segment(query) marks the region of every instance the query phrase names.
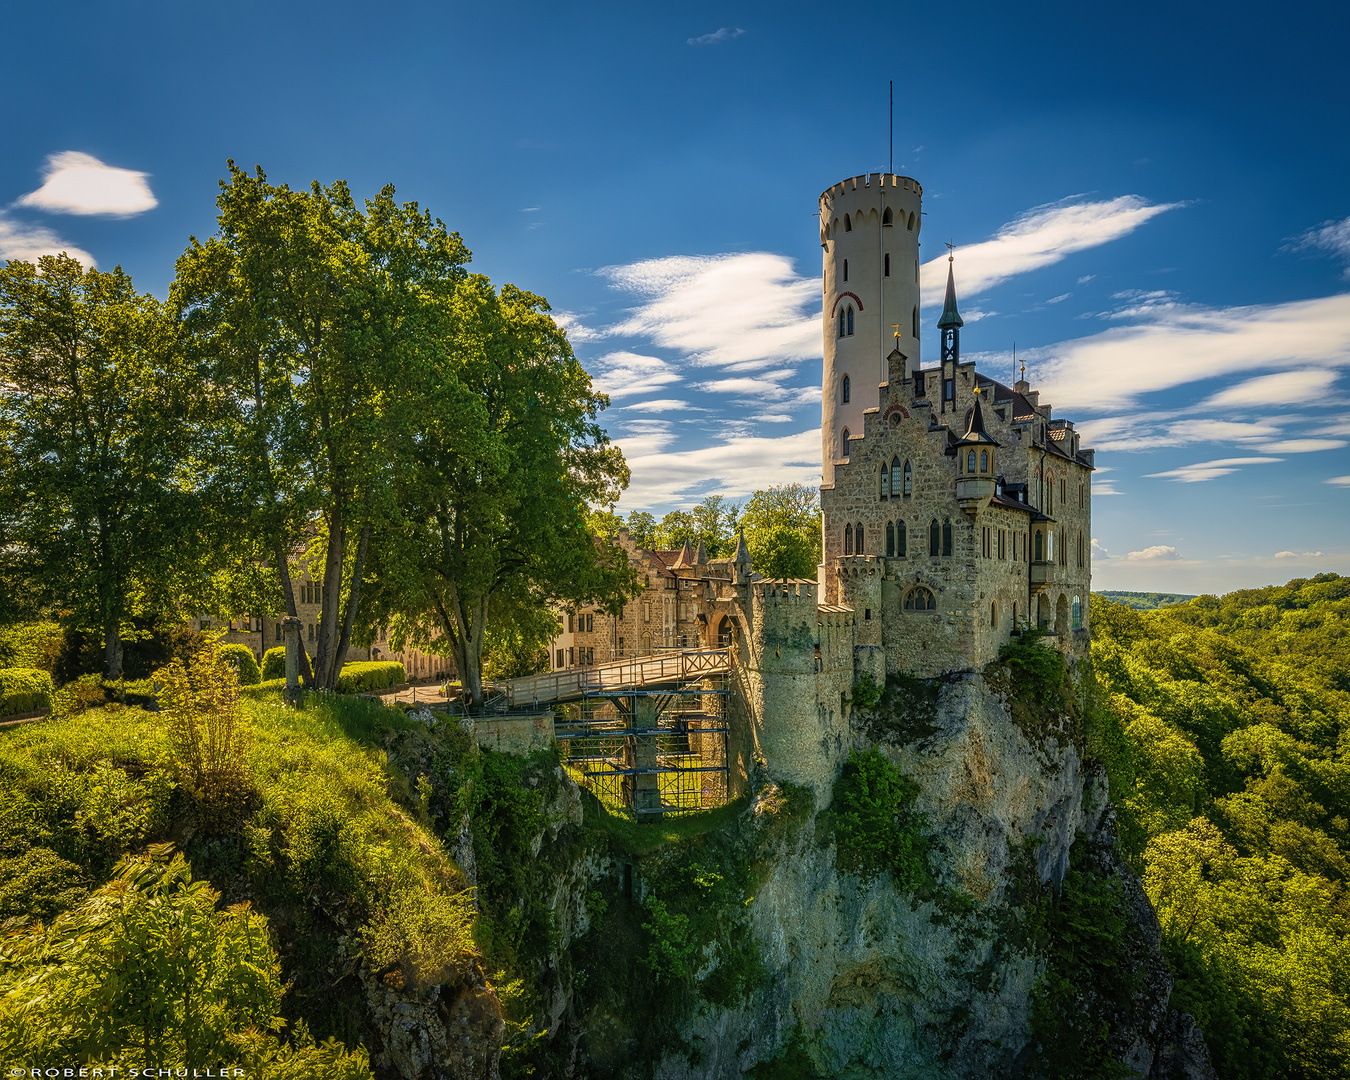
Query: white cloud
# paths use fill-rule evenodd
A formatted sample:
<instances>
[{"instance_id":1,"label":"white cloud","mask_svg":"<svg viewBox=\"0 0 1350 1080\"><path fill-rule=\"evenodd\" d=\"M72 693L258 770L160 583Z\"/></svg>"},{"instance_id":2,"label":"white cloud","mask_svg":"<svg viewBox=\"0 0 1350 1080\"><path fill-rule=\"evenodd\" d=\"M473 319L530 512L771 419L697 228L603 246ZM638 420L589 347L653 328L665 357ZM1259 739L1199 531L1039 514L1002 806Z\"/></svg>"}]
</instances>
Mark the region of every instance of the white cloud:
<instances>
[{"instance_id":1,"label":"white cloud","mask_svg":"<svg viewBox=\"0 0 1350 1080\"><path fill-rule=\"evenodd\" d=\"M672 383L681 382L681 376L669 362L662 359L626 351L621 351L603 355L590 363L595 389L616 398L652 392Z\"/></svg>"},{"instance_id":2,"label":"white cloud","mask_svg":"<svg viewBox=\"0 0 1350 1080\"><path fill-rule=\"evenodd\" d=\"M1275 553L1273 558L1278 559L1301 558L1309 558L1322 557L1324 552L1316 551L1298 553L1286 550Z\"/></svg>"},{"instance_id":3,"label":"white cloud","mask_svg":"<svg viewBox=\"0 0 1350 1080\"><path fill-rule=\"evenodd\" d=\"M714 32L695 37L691 37L686 40L689 45L699 46L714 45L737 38L746 32L740 27L723 27Z\"/></svg>"},{"instance_id":4,"label":"white cloud","mask_svg":"<svg viewBox=\"0 0 1350 1080\"><path fill-rule=\"evenodd\" d=\"M1272 457L1245 457L1220 459L1188 465L1176 469L1146 475L1151 477L1172 479L1178 482L1192 483L1205 481L1237 472L1239 467L1249 465L1275 463L1283 459Z\"/></svg>"},{"instance_id":5,"label":"white cloud","mask_svg":"<svg viewBox=\"0 0 1350 1080\"><path fill-rule=\"evenodd\" d=\"M1002 227L991 240L957 249L958 295L973 296L1019 274L1051 265L1072 254L1123 237L1159 214L1182 204L1151 205L1139 195L1129 195L1098 202L1061 202L1031 209ZM941 304L946 284L946 254L923 265L921 301L926 305Z\"/></svg>"},{"instance_id":6,"label":"white cloud","mask_svg":"<svg viewBox=\"0 0 1350 1080\"><path fill-rule=\"evenodd\" d=\"M1307 453L1341 448L1347 445L1347 441L1339 439L1322 439L1308 438L1273 442L1260 445L1259 449L1264 453L1276 454Z\"/></svg>"},{"instance_id":7,"label":"white cloud","mask_svg":"<svg viewBox=\"0 0 1350 1080\"><path fill-rule=\"evenodd\" d=\"M710 410L693 406L687 402L679 399L657 399L621 407L625 411L642 411L652 413L658 413L678 411L705 412Z\"/></svg>"},{"instance_id":8,"label":"white cloud","mask_svg":"<svg viewBox=\"0 0 1350 1080\"><path fill-rule=\"evenodd\" d=\"M749 419L754 421L768 423L774 423L791 422L794 418L792 414L788 413L760 413L750 415Z\"/></svg>"},{"instance_id":9,"label":"white cloud","mask_svg":"<svg viewBox=\"0 0 1350 1080\"><path fill-rule=\"evenodd\" d=\"M84 215L131 216L153 209L159 204L147 183L147 173L108 166L93 156L75 151L66 151L49 156L43 171L44 183L40 188L21 197L17 204L53 212Z\"/></svg>"},{"instance_id":10,"label":"white cloud","mask_svg":"<svg viewBox=\"0 0 1350 1080\"><path fill-rule=\"evenodd\" d=\"M1179 560L1181 557L1175 547L1166 545L1154 545L1138 551L1129 552L1125 557L1125 561L1134 562L1167 561Z\"/></svg>"},{"instance_id":11,"label":"white cloud","mask_svg":"<svg viewBox=\"0 0 1350 1080\"><path fill-rule=\"evenodd\" d=\"M1102 544L1099 539L1095 537L1091 539L1091 551L1094 559L1108 559L1111 557L1108 550Z\"/></svg>"},{"instance_id":12,"label":"white cloud","mask_svg":"<svg viewBox=\"0 0 1350 1080\"><path fill-rule=\"evenodd\" d=\"M1324 482L1335 486L1350 487L1350 475L1346 475L1329 478Z\"/></svg>"},{"instance_id":13,"label":"white cloud","mask_svg":"<svg viewBox=\"0 0 1350 1080\"><path fill-rule=\"evenodd\" d=\"M1248 378L1213 395L1202 403L1202 407L1212 409L1250 405L1266 407L1287 404L1301 404L1324 394L1337 379L1337 372L1323 368L1306 368Z\"/></svg>"},{"instance_id":14,"label":"white cloud","mask_svg":"<svg viewBox=\"0 0 1350 1080\"><path fill-rule=\"evenodd\" d=\"M1326 251L1350 261L1350 217L1340 221L1330 220L1307 231L1286 249L1296 251L1315 249ZM1350 277L1350 267L1345 273Z\"/></svg>"},{"instance_id":15,"label":"white cloud","mask_svg":"<svg viewBox=\"0 0 1350 1080\"><path fill-rule=\"evenodd\" d=\"M1189 417L1180 420L1174 412L1154 412L1096 418L1083 421L1076 425L1085 445L1091 446L1100 452L1127 452L1176 447L1198 443L1233 441L1246 444L1278 436L1281 431L1274 418L1256 422L1241 422Z\"/></svg>"},{"instance_id":16,"label":"white cloud","mask_svg":"<svg viewBox=\"0 0 1350 1080\"><path fill-rule=\"evenodd\" d=\"M1071 297L1073 293L1063 293L1045 301L1045 305L1052 305L1057 304Z\"/></svg>"},{"instance_id":17,"label":"white cloud","mask_svg":"<svg viewBox=\"0 0 1350 1080\"><path fill-rule=\"evenodd\" d=\"M16 220L0 210L0 260L11 260L35 262L40 256L58 254L63 252L82 263L87 269L97 264L91 254L62 240L56 233L44 226Z\"/></svg>"},{"instance_id":18,"label":"white cloud","mask_svg":"<svg viewBox=\"0 0 1350 1080\"><path fill-rule=\"evenodd\" d=\"M780 255L762 252L702 257L674 256L607 268L601 271L618 288L645 298L626 319L605 331L609 335L639 335L658 345L683 352L693 365L722 367L734 371L750 371L822 356L819 281L797 275L790 259Z\"/></svg>"},{"instance_id":19,"label":"white cloud","mask_svg":"<svg viewBox=\"0 0 1350 1080\"><path fill-rule=\"evenodd\" d=\"M691 450L671 450L678 437L672 432L618 438L633 477L621 500L624 511L688 503L707 493L719 493L731 498L741 498L770 485L796 482L816 487L820 482L821 436L817 426L796 434L774 438L736 435L719 444Z\"/></svg>"},{"instance_id":20,"label":"white cloud","mask_svg":"<svg viewBox=\"0 0 1350 1080\"><path fill-rule=\"evenodd\" d=\"M1089 274L1078 278L1076 283L1080 286L1087 284L1096 278L1097 275L1093 274Z\"/></svg>"},{"instance_id":21,"label":"white cloud","mask_svg":"<svg viewBox=\"0 0 1350 1080\"><path fill-rule=\"evenodd\" d=\"M1053 402L1059 409L1098 412L1131 407L1141 393L1158 392L1191 383L1266 369L1305 369L1311 365L1339 368L1350 364L1350 293L1316 299L1250 307L1214 308L1168 304L1135 307L1142 322L1026 353L1040 378L1041 400Z\"/></svg>"}]
</instances>

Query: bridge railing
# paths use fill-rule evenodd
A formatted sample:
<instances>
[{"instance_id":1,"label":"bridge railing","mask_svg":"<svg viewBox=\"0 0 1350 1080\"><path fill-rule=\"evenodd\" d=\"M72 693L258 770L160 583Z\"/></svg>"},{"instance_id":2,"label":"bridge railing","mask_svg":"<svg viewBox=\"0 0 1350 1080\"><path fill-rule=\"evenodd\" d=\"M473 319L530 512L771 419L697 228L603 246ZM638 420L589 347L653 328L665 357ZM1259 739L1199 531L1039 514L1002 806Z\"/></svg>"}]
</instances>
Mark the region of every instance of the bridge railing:
<instances>
[{"instance_id":1,"label":"bridge railing","mask_svg":"<svg viewBox=\"0 0 1350 1080\"><path fill-rule=\"evenodd\" d=\"M578 699L589 693L679 682L709 674L723 673L730 669L730 649L669 651L654 655L621 660L593 666L554 671L491 684L491 688L505 693L512 705L539 704Z\"/></svg>"}]
</instances>

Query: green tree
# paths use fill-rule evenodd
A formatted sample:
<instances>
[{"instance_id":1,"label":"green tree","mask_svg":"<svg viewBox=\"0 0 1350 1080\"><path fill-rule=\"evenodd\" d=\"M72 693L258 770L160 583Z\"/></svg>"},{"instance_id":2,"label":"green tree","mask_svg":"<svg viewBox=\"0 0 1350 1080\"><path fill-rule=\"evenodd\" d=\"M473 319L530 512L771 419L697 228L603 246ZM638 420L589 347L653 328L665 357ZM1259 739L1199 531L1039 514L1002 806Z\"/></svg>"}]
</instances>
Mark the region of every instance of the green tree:
<instances>
[{"instance_id":1,"label":"green tree","mask_svg":"<svg viewBox=\"0 0 1350 1080\"><path fill-rule=\"evenodd\" d=\"M13 261L0 270L0 425L6 510L0 512L1 543L12 574L16 558L30 583L37 582L47 601L69 611L75 625L93 628L102 639L104 674L113 680L122 674L123 640L133 615L175 609L198 580L203 537L190 461L195 436L193 403L206 397L180 349L174 325L158 301L135 291L131 278L119 268L104 274L63 255L42 257L37 264Z\"/></svg>"},{"instance_id":2,"label":"green tree","mask_svg":"<svg viewBox=\"0 0 1350 1080\"><path fill-rule=\"evenodd\" d=\"M756 491L741 509L740 521L755 570L769 577L789 577L814 578L821 558L821 516L818 493L815 489L799 484L774 486Z\"/></svg>"},{"instance_id":3,"label":"green tree","mask_svg":"<svg viewBox=\"0 0 1350 1080\"><path fill-rule=\"evenodd\" d=\"M627 466L595 419L609 399L595 392L543 299L508 285L496 290L486 278L474 274L461 283L452 299L447 337L409 362L402 392L414 396L417 407L403 410L407 421L387 450L399 460L397 521L378 551L378 583L371 602L371 622L397 613L393 648L408 640L452 656L465 689L480 698L488 626L530 622L562 603L599 602L618 605L636 589L636 578L622 549L588 528L589 506L613 504L628 478Z\"/></svg>"},{"instance_id":4,"label":"green tree","mask_svg":"<svg viewBox=\"0 0 1350 1080\"><path fill-rule=\"evenodd\" d=\"M650 513L639 511L631 511L628 516L626 526L633 541L638 547L648 550L654 550L656 546L657 523Z\"/></svg>"},{"instance_id":5,"label":"green tree","mask_svg":"<svg viewBox=\"0 0 1350 1080\"><path fill-rule=\"evenodd\" d=\"M213 361L213 379L228 390L214 478L222 504L237 509L236 534L266 539L283 609L292 617L297 611L289 564L293 551L313 534L310 556L322 591L313 683L333 688L352 637L369 550L382 524L393 516L394 474L405 464L389 456L401 419L395 409L428 407L432 399L402 385L424 350L444 347L451 298L470 257L459 238L413 203L397 204L391 185L360 207L342 182L301 192L269 184L261 169L252 177L229 162L230 179L221 182L217 236L192 243L178 262L172 297L197 352Z\"/></svg>"}]
</instances>

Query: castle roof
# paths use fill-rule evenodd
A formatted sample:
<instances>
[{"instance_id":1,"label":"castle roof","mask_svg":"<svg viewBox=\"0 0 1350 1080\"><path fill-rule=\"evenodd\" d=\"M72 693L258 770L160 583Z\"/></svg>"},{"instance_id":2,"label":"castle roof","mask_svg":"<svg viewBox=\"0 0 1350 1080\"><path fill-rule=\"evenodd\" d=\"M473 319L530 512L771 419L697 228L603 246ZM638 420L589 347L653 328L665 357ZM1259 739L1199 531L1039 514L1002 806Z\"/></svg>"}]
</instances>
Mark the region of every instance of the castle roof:
<instances>
[{"instance_id":1,"label":"castle roof","mask_svg":"<svg viewBox=\"0 0 1350 1080\"><path fill-rule=\"evenodd\" d=\"M937 324L938 329L958 328L963 326L963 321L958 312L957 305L953 271L953 257L949 255L949 272L943 312Z\"/></svg>"},{"instance_id":2,"label":"castle roof","mask_svg":"<svg viewBox=\"0 0 1350 1080\"><path fill-rule=\"evenodd\" d=\"M971 416L967 431L956 446L974 445L997 446L999 445L985 430L982 410L977 386L977 390L975 403L971 412Z\"/></svg>"}]
</instances>

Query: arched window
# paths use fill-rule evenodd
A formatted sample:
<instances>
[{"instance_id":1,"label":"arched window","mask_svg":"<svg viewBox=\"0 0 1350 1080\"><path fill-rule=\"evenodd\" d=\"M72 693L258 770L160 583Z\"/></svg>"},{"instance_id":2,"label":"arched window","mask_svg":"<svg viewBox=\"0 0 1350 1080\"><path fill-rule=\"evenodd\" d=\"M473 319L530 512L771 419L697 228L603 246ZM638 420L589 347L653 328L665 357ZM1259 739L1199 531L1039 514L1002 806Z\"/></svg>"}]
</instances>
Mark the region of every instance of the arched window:
<instances>
[{"instance_id":1,"label":"arched window","mask_svg":"<svg viewBox=\"0 0 1350 1080\"><path fill-rule=\"evenodd\" d=\"M851 305L847 309L847 335L850 336L854 334L854 310Z\"/></svg>"},{"instance_id":2,"label":"arched window","mask_svg":"<svg viewBox=\"0 0 1350 1080\"><path fill-rule=\"evenodd\" d=\"M1048 530L1046 540L1047 545L1045 559L1050 562L1055 561L1055 555L1054 551L1055 543L1055 534L1053 530Z\"/></svg>"},{"instance_id":3,"label":"arched window","mask_svg":"<svg viewBox=\"0 0 1350 1080\"><path fill-rule=\"evenodd\" d=\"M907 530L904 520L897 522L897 544L896 551L897 557L907 557Z\"/></svg>"},{"instance_id":4,"label":"arched window","mask_svg":"<svg viewBox=\"0 0 1350 1080\"><path fill-rule=\"evenodd\" d=\"M890 255L885 253L884 260L884 277L890 277Z\"/></svg>"},{"instance_id":5,"label":"arched window","mask_svg":"<svg viewBox=\"0 0 1350 1080\"><path fill-rule=\"evenodd\" d=\"M865 554L864 539L864 528L863 523L858 522L855 527L855 549L857 554L861 555Z\"/></svg>"},{"instance_id":6,"label":"arched window","mask_svg":"<svg viewBox=\"0 0 1350 1080\"><path fill-rule=\"evenodd\" d=\"M982 474L988 471L988 451L981 451L980 464L980 470Z\"/></svg>"},{"instance_id":7,"label":"arched window","mask_svg":"<svg viewBox=\"0 0 1350 1080\"><path fill-rule=\"evenodd\" d=\"M893 223L893 210L888 206L884 211L882 221L883 226L891 226Z\"/></svg>"},{"instance_id":8,"label":"arched window","mask_svg":"<svg viewBox=\"0 0 1350 1080\"><path fill-rule=\"evenodd\" d=\"M997 628L998 624L997 607L996 602L991 602L990 609L990 628Z\"/></svg>"},{"instance_id":9,"label":"arched window","mask_svg":"<svg viewBox=\"0 0 1350 1080\"><path fill-rule=\"evenodd\" d=\"M850 215L846 214L844 218L844 227L846 232L851 231L852 229L852 225Z\"/></svg>"},{"instance_id":10,"label":"arched window","mask_svg":"<svg viewBox=\"0 0 1350 1080\"><path fill-rule=\"evenodd\" d=\"M853 554L853 529L851 524L846 524L844 531L844 555L849 556Z\"/></svg>"},{"instance_id":11,"label":"arched window","mask_svg":"<svg viewBox=\"0 0 1350 1080\"><path fill-rule=\"evenodd\" d=\"M1075 595L1072 600L1072 612L1071 616L1072 622L1072 629L1076 631L1083 629L1082 614L1082 607L1080 597Z\"/></svg>"},{"instance_id":12,"label":"arched window","mask_svg":"<svg viewBox=\"0 0 1350 1080\"><path fill-rule=\"evenodd\" d=\"M842 379L842 403L850 403L850 378L848 375L844 375Z\"/></svg>"},{"instance_id":13,"label":"arched window","mask_svg":"<svg viewBox=\"0 0 1350 1080\"><path fill-rule=\"evenodd\" d=\"M912 336L917 339L919 335L919 314L918 307L914 306L912 314Z\"/></svg>"},{"instance_id":14,"label":"arched window","mask_svg":"<svg viewBox=\"0 0 1350 1080\"><path fill-rule=\"evenodd\" d=\"M849 432L846 427L841 434L841 458L847 460L849 456Z\"/></svg>"},{"instance_id":15,"label":"arched window","mask_svg":"<svg viewBox=\"0 0 1350 1080\"><path fill-rule=\"evenodd\" d=\"M940 538L941 536L939 523L936 518L930 522L929 538L930 556L938 556L940 553Z\"/></svg>"},{"instance_id":16,"label":"arched window","mask_svg":"<svg viewBox=\"0 0 1350 1080\"><path fill-rule=\"evenodd\" d=\"M880 467L880 497L883 501L889 499L890 493L890 471L886 463L883 461Z\"/></svg>"},{"instance_id":17,"label":"arched window","mask_svg":"<svg viewBox=\"0 0 1350 1080\"><path fill-rule=\"evenodd\" d=\"M907 612L930 612L936 610L935 596L930 590L922 586L914 586L905 593L903 601L903 610Z\"/></svg>"},{"instance_id":18,"label":"arched window","mask_svg":"<svg viewBox=\"0 0 1350 1080\"><path fill-rule=\"evenodd\" d=\"M895 554L895 528L894 523L888 521L886 527L886 555L893 558Z\"/></svg>"},{"instance_id":19,"label":"arched window","mask_svg":"<svg viewBox=\"0 0 1350 1080\"><path fill-rule=\"evenodd\" d=\"M1085 558L1085 547L1082 533L1080 531L1077 535L1078 566L1082 567L1086 565Z\"/></svg>"},{"instance_id":20,"label":"arched window","mask_svg":"<svg viewBox=\"0 0 1350 1080\"><path fill-rule=\"evenodd\" d=\"M948 556L952 555L953 548L952 525L950 519L945 519L942 528L942 555Z\"/></svg>"},{"instance_id":21,"label":"arched window","mask_svg":"<svg viewBox=\"0 0 1350 1080\"><path fill-rule=\"evenodd\" d=\"M968 452L967 465L967 473L972 474L975 472L975 465L976 457L975 452L973 449Z\"/></svg>"},{"instance_id":22,"label":"arched window","mask_svg":"<svg viewBox=\"0 0 1350 1080\"><path fill-rule=\"evenodd\" d=\"M915 223L915 215L911 212L909 215L907 223L907 229L912 231L914 227Z\"/></svg>"},{"instance_id":23,"label":"arched window","mask_svg":"<svg viewBox=\"0 0 1350 1080\"><path fill-rule=\"evenodd\" d=\"M904 464L903 471L903 483L902 492L905 497L910 497L913 492L912 471L910 463L907 459Z\"/></svg>"},{"instance_id":24,"label":"arched window","mask_svg":"<svg viewBox=\"0 0 1350 1080\"><path fill-rule=\"evenodd\" d=\"M845 312L840 309L839 316L838 336L841 338L845 336Z\"/></svg>"},{"instance_id":25,"label":"arched window","mask_svg":"<svg viewBox=\"0 0 1350 1080\"><path fill-rule=\"evenodd\" d=\"M1034 561L1044 561L1044 544L1043 533L1038 529L1035 534L1034 543Z\"/></svg>"},{"instance_id":26,"label":"arched window","mask_svg":"<svg viewBox=\"0 0 1350 1080\"><path fill-rule=\"evenodd\" d=\"M843 262L843 281L846 282L848 281L848 261L846 258Z\"/></svg>"}]
</instances>

